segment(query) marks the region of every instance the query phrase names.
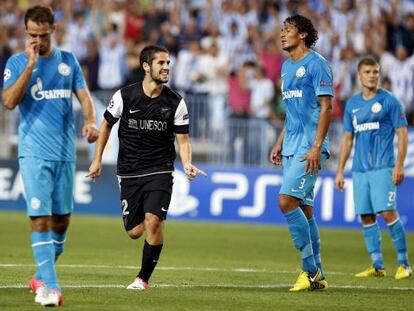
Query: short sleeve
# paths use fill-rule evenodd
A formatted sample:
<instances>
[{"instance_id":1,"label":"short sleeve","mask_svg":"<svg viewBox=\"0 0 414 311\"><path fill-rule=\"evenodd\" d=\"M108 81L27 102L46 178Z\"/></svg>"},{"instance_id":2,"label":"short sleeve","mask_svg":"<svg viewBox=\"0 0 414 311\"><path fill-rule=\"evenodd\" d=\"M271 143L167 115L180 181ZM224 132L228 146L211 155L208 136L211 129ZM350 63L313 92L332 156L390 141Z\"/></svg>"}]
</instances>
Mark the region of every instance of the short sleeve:
<instances>
[{"instance_id":1,"label":"short sleeve","mask_svg":"<svg viewBox=\"0 0 414 311\"><path fill-rule=\"evenodd\" d=\"M353 126L352 118L349 107L350 103L349 101L348 101L345 107L344 115L343 117L344 131L346 132L350 132L352 133L354 131Z\"/></svg>"},{"instance_id":2,"label":"short sleeve","mask_svg":"<svg viewBox=\"0 0 414 311\"><path fill-rule=\"evenodd\" d=\"M183 134L187 134L189 131L189 116L186 104L183 98L181 100L177 108L174 119L174 132L176 133Z\"/></svg>"},{"instance_id":3,"label":"short sleeve","mask_svg":"<svg viewBox=\"0 0 414 311\"><path fill-rule=\"evenodd\" d=\"M9 87L14 84L19 77L22 71L17 67L19 67L16 63L16 58L12 57L7 61L3 74L3 88L5 89Z\"/></svg>"},{"instance_id":4,"label":"short sleeve","mask_svg":"<svg viewBox=\"0 0 414 311\"><path fill-rule=\"evenodd\" d=\"M115 92L110 101L104 114L105 119L111 126L115 124L119 119L122 115L123 109L123 100L122 95L120 90L116 91L118 92Z\"/></svg>"},{"instance_id":5,"label":"short sleeve","mask_svg":"<svg viewBox=\"0 0 414 311\"><path fill-rule=\"evenodd\" d=\"M329 95L333 96L334 92L333 77L331 69L326 61L318 61L313 67L313 73L312 75L313 79L312 83L315 90L315 95L318 96L325 95Z\"/></svg>"},{"instance_id":6,"label":"short sleeve","mask_svg":"<svg viewBox=\"0 0 414 311\"><path fill-rule=\"evenodd\" d=\"M403 108L402 104L393 96L389 97L389 105L391 122L393 127L396 128L406 126L408 125L407 121Z\"/></svg>"},{"instance_id":7,"label":"short sleeve","mask_svg":"<svg viewBox=\"0 0 414 311\"><path fill-rule=\"evenodd\" d=\"M73 68L74 72L73 77L73 82L74 82L72 87L74 92L78 91L77 90L86 88L86 82L84 78L83 73L82 71L79 63L75 56L72 53L73 61Z\"/></svg>"}]
</instances>

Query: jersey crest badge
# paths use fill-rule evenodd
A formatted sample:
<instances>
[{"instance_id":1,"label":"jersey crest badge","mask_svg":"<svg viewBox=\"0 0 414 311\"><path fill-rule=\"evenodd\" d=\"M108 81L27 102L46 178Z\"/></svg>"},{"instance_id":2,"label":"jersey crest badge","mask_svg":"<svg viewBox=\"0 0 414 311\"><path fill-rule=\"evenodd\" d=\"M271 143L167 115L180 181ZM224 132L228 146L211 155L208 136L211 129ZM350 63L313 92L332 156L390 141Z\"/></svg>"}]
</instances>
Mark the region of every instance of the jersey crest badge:
<instances>
[{"instance_id":1,"label":"jersey crest badge","mask_svg":"<svg viewBox=\"0 0 414 311\"><path fill-rule=\"evenodd\" d=\"M170 108L166 107L161 107L161 118L164 120L168 119L170 116L172 112Z\"/></svg>"},{"instance_id":2,"label":"jersey crest badge","mask_svg":"<svg viewBox=\"0 0 414 311\"><path fill-rule=\"evenodd\" d=\"M66 64L64 63L60 63L58 67L58 70L60 74L64 76L68 76L71 72L71 68Z\"/></svg>"},{"instance_id":3,"label":"jersey crest badge","mask_svg":"<svg viewBox=\"0 0 414 311\"><path fill-rule=\"evenodd\" d=\"M306 71L304 66L302 66L298 68L296 72L296 76L297 78L301 78L305 75Z\"/></svg>"},{"instance_id":4,"label":"jersey crest badge","mask_svg":"<svg viewBox=\"0 0 414 311\"><path fill-rule=\"evenodd\" d=\"M374 113L379 113L382 109L382 105L378 102L377 102L373 104L371 108L371 111Z\"/></svg>"}]
</instances>

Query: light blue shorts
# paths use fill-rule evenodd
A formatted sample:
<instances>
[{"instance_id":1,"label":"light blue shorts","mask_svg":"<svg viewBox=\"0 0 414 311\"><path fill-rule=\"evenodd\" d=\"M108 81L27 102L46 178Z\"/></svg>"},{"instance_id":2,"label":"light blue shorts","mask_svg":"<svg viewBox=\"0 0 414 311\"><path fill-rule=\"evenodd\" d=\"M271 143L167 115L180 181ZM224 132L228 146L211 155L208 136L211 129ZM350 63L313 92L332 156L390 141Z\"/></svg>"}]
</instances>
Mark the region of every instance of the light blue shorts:
<instances>
[{"instance_id":1,"label":"light blue shorts","mask_svg":"<svg viewBox=\"0 0 414 311\"><path fill-rule=\"evenodd\" d=\"M282 160L283 172L283 183L280 190L279 194L283 194L292 196L300 199L300 206L306 206L304 205L314 206L314 186L317 179L317 175L310 176L309 172L305 173L304 172L306 161L300 161L305 155L294 155L292 156L283 156ZM321 160L321 166L327 161L328 157L327 153L322 153Z\"/></svg>"},{"instance_id":2,"label":"light blue shorts","mask_svg":"<svg viewBox=\"0 0 414 311\"><path fill-rule=\"evenodd\" d=\"M63 215L72 213L73 209L74 176L75 172L75 163L62 161L50 161L32 157L23 157L19 159L20 171L24 187L27 207L27 212L28 216L38 216Z\"/></svg>"},{"instance_id":3,"label":"light blue shorts","mask_svg":"<svg viewBox=\"0 0 414 311\"><path fill-rule=\"evenodd\" d=\"M352 172L353 186L353 193L356 215L375 214L384 211L396 210L396 186L392 180L392 168L386 168L367 172Z\"/></svg>"}]
</instances>

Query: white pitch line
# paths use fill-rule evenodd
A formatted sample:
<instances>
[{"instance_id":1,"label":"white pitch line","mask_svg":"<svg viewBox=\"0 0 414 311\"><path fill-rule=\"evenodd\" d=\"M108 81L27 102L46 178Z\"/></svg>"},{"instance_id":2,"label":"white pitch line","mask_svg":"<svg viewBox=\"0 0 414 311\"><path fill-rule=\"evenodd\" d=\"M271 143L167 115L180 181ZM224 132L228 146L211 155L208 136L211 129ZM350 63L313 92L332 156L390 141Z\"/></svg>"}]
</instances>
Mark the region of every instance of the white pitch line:
<instances>
[{"instance_id":1,"label":"white pitch line","mask_svg":"<svg viewBox=\"0 0 414 311\"><path fill-rule=\"evenodd\" d=\"M213 272L229 272L252 273L268 273L291 274L296 274L300 270L276 270L259 269L247 268L231 268L227 269L221 268L195 267L176 267L160 266L155 269L163 271L190 271ZM76 264L58 264L57 267L68 268L82 268L111 269L124 269L135 270L140 268L139 266L121 265L98 265ZM0 268L17 267L35 267L35 264L0 264ZM353 275L349 273L329 271L325 274L336 275Z\"/></svg>"},{"instance_id":2,"label":"white pitch line","mask_svg":"<svg viewBox=\"0 0 414 311\"><path fill-rule=\"evenodd\" d=\"M224 288L257 289L274 289L287 288L291 287L291 284L266 284L256 285L234 284L154 284L151 288ZM414 287L388 287L349 285L341 285L335 286L336 285L328 287L331 289L353 289L376 290L384 290L407 291L414 291ZM72 288L76 289L81 288L98 288L96 289L105 288L126 288L126 285L114 284L83 284L79 285L62 285L63 288ZM17 289L28 288L27 285L19 284L14 285L0 285L0 289Z\"/></svg>"}]
</instances>

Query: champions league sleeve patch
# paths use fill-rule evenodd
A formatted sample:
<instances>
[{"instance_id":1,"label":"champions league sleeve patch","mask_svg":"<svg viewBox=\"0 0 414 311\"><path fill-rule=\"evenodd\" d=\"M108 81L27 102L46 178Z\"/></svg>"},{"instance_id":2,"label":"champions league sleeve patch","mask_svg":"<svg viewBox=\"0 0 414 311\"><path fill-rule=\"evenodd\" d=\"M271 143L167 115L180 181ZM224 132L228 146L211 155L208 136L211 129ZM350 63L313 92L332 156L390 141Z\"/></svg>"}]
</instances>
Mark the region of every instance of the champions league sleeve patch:
<instances>
[{"instance_id":1,"label":"champions league sleeve patch","mask_svg":"<svg viewBox=\"0 0 414 311\"><path fill-rule=\"evenodd\" d=\"M12 74L10 69L6 68L4 72L4 81L5 81L9 80Z\"/></svg>"}]
</instances>

